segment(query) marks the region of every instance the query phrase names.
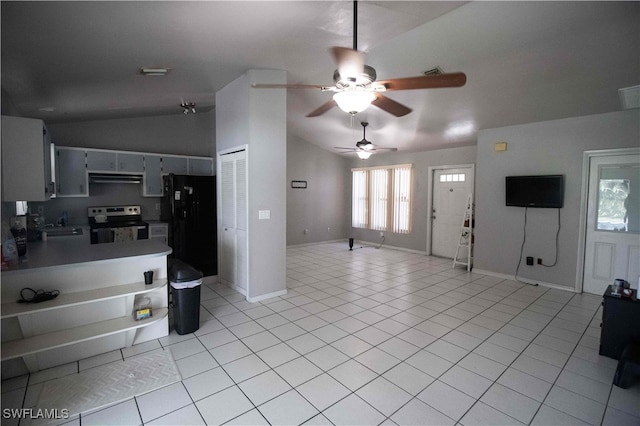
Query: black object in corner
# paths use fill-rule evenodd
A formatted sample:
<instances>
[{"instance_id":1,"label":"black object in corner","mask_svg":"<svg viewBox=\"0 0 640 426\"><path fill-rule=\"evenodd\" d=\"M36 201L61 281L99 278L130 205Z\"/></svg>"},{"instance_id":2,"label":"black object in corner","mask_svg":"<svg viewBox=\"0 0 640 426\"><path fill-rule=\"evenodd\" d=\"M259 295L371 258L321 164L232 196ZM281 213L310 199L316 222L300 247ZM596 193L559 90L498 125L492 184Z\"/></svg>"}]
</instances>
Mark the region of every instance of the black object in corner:
<instances>
[{"instance_id":1,"label":"black object in corner","mask_svg":"<svg viewBox=\"0 0 640 426\"><path fill-rule=\"evenodd\" d=\"M34 290L30 288L23 288L20 293L21 298L16 302L21 303L38 303L54 299L61 293L57 290L48 291L40 290ZM25 297L25 291L31 292L31 297Z\"/></svg>"}]
</instances>

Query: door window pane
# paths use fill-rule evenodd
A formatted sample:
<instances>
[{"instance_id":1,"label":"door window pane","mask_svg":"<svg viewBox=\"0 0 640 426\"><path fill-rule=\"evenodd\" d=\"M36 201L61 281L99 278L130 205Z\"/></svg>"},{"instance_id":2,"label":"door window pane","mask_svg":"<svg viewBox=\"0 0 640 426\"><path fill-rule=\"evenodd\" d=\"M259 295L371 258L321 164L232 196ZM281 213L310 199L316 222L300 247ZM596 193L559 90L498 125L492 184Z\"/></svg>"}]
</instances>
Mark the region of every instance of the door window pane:
<instances>
[{"instance_id":1,"label":"door window pane","mask_svg":"<svg viewBox=\"0 0 640 426\"><path fill-rule=\"evenodd\" d=\"M598 196L597 230L621 232L640 232L640 167L605 166L600 169Z\"/></svg>"},{"instance_id":2,"label":"door window pane","mask_svg":"<svg viewBox=\"0 0 640 426\"><path fill-rule=\"evenodd\" d=\"M460 173L462 174L441 174L439 178L440 182L464 182L466 178L466 174L464 173Z\"/></svg>"}]
</instances>

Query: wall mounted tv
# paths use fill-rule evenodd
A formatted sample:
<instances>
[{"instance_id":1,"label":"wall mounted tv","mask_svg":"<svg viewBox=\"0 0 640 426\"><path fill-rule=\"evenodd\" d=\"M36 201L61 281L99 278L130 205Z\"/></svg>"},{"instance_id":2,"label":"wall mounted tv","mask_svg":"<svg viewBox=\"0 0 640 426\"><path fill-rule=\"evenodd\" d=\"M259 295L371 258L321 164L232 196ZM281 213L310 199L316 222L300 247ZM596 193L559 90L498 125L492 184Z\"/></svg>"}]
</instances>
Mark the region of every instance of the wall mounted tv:
<instances>
[{"instance_id":1,"label":"wall mounted tv","mask_svg":"<svg viewBox=\"0 0 640 426\"><path fill-rule=\"evenodd\" d=\"M564 175L539 175L537 176L506 176L506 206L511 206L541 208L559 208L563 207L564 192Z\"/></svg>"}]
</instances>

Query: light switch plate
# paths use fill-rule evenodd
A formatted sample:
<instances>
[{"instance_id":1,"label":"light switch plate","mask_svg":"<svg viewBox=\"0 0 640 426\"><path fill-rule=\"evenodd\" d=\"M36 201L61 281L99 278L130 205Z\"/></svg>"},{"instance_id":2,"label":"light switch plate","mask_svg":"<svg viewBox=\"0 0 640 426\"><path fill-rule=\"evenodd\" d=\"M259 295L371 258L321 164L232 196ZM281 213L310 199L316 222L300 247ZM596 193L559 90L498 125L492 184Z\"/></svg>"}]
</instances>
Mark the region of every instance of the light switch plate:
<instances>
[{"instance_id":1,"label":"light switch plate","mask_svg":"<svg viewBox=\"0 0 640 426\"><path fill-rule=\"evenodd\" d=\"M259 210L259 220L269 220L270 218L270 210Z\"/></svg>"}]
</instances>

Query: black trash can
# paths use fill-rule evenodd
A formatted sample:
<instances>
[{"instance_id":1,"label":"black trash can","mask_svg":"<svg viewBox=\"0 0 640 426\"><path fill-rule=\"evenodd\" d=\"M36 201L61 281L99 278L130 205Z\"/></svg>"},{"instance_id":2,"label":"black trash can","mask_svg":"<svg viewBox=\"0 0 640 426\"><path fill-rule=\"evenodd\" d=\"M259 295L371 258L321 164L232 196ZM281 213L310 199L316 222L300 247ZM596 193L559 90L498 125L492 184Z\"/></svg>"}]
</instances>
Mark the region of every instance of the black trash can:
<instances>
[{"instance_id":1,"label":"black trash can","mask_svg":"<svg viewBox=\"0 0 640 426\"><path fill-rule=\"evenodd\" d=\"M202 279L202 273L184 262L178 261L172 261L169 270L169 277L172 295L173 315L174 328L178 334L182 335L194 332L199 329L200 298Z\"/></svg>"}]
</instances>

